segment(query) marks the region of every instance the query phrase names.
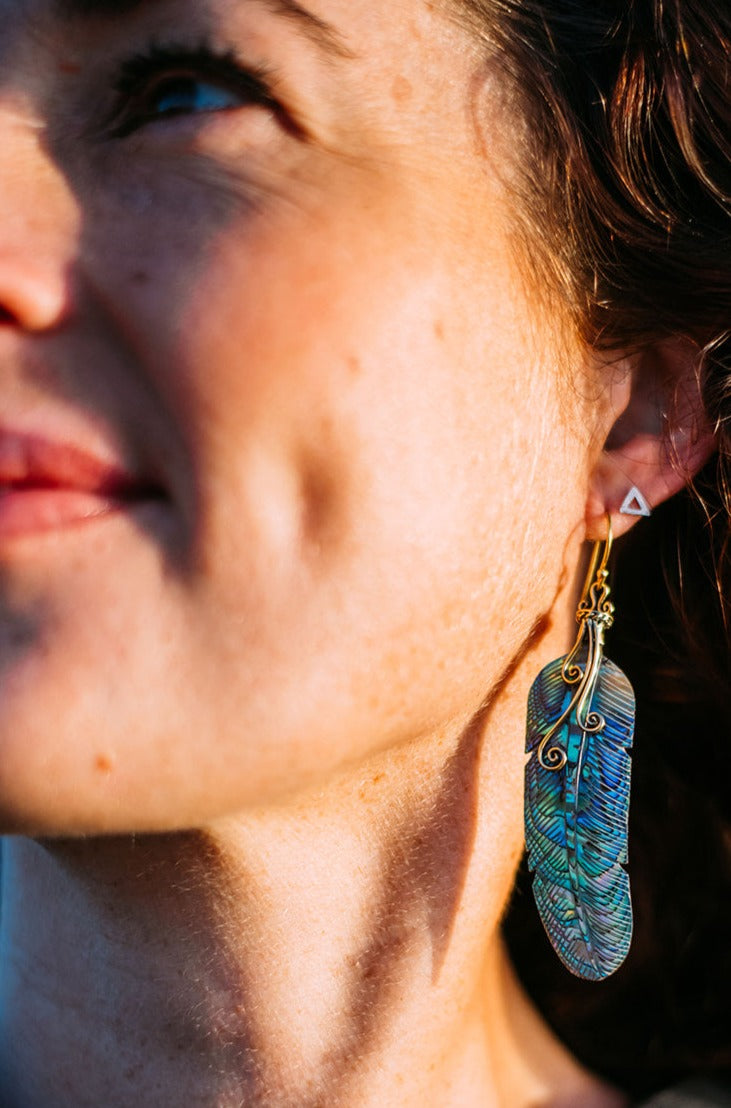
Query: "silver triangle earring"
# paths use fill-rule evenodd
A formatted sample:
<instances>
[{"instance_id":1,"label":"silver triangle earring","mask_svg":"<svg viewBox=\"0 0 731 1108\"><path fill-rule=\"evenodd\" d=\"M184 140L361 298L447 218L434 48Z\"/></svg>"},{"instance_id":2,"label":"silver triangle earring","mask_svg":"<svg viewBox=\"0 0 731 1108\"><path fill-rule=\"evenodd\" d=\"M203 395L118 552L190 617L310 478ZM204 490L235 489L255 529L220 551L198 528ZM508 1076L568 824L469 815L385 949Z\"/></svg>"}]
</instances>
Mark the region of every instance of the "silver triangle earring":
<instances>
[{"instance_id":1,"label":"silver triangle earring","mask_svg":"<svg viewBox=\"0 0 731 1108\"><path fill-rule=\"evenodd\" d=\"M621 514L632 516L650 517L652 513L650 508L645 498L640 490L635 486L630 489L623 502L620 509Z\"/></svg>"}]
</instances>

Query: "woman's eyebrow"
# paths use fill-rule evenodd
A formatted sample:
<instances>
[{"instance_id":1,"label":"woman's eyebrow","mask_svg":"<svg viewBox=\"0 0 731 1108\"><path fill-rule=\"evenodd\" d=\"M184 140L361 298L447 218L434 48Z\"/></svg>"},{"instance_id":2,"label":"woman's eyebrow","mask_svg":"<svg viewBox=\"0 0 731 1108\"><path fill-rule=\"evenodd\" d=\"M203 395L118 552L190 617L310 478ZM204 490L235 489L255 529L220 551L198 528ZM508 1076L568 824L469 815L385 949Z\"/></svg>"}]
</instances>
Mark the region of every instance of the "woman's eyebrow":
<instances>
[{"instance_id":1,"label":"woman's eyebrow","mask_svg":"<svg viewBox=\"0 0 731 1108\"><path fill-rule=\"evenodd\" d=\"M251 3L259 3L274 13L297 23L309 39L331 56L341 58L351 58L355 55L346 45L343 38L334 26L301 5L298 0L247 0ZM111 19L116 16L125 15L155 4L158 0L54 0L53 9L56 17L65 20L93 17Z\"/></svg>"}]
</instances>

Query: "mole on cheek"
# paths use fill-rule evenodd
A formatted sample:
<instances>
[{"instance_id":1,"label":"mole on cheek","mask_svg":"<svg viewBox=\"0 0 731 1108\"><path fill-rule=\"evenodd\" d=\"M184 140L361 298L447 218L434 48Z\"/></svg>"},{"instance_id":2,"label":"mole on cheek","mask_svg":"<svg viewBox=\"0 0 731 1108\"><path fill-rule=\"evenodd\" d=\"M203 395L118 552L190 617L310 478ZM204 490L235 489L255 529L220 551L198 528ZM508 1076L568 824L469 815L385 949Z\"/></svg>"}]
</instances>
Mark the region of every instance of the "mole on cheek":
<instances>
[{"instance_id":1,"label":"mole on cheek","mask_svg":"<svg viewBox=\"0 0 731 1108\"><path fill-rule=\"evenodd\" d=\"M411 99L413 92L413 87L410 81L402 75L398 75L394 80L392 87L392 96L395 103L402 105L406 103Z\"/></svg>"},{"instance_id":2,"label":"mole on cheek","mask_svg":"<svg viewBox=\"0 0 731 1108\"><path fill-rule=\"evenodd\" d=\"M110 774L113 769L113 763L110 757L101 753L95 760L95 767L96 771L102 774Z\"/></svg>"}]
</instances>

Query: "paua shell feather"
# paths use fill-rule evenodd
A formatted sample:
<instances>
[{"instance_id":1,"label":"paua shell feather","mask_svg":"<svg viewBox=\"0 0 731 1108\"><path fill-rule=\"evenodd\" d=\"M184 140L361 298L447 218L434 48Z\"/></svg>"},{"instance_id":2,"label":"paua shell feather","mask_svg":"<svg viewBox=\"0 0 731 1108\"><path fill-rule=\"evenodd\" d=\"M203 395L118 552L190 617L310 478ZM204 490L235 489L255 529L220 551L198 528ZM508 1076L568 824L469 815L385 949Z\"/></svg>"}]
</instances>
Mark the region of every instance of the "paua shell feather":
<instances>
[{"instance_id":1,"label":"paua shell feather","mask_svg":"<svg viewBox=\"0 0 731 1108\"><path fill-rule=\"evenodd\" d=\"M529 694L526 752L532 755L526 766L525 810L526 842L535 898L546 932L558 956L572 973L584 979L601 980L615 971L627 956L632 934L632 912L626 864L632 742L635 708L634 692L627 678L613 662L602 659L590 708L606 721L599 734L583 730L573 711L551 739L551 745L566 753L566 765L558 771L543 768L537 751L547 731L567 709L576 690L562 678L563 657L549 664L538 676Z\"/></svg>"}]
</instances>

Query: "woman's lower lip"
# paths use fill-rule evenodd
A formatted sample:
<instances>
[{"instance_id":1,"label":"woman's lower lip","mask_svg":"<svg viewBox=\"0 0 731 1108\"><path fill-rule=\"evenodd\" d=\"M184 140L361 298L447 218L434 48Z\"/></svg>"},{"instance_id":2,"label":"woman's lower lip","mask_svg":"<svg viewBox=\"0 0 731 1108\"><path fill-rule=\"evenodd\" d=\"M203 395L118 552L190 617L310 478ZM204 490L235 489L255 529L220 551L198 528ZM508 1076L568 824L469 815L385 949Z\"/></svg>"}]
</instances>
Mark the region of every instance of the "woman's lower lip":
<instances>
[{"instance_id":1,"label":"woman's lower lip","mask_svg":"<svg viewBox=\"0 0 731 1108\"><path fill-rule=\"evenodd\" d=\"M28 488L11 488L0 492L0 541L57 531L82 524L130 506L132 502L116 497L70 489Z\"/></svg>"}]
</instances>

